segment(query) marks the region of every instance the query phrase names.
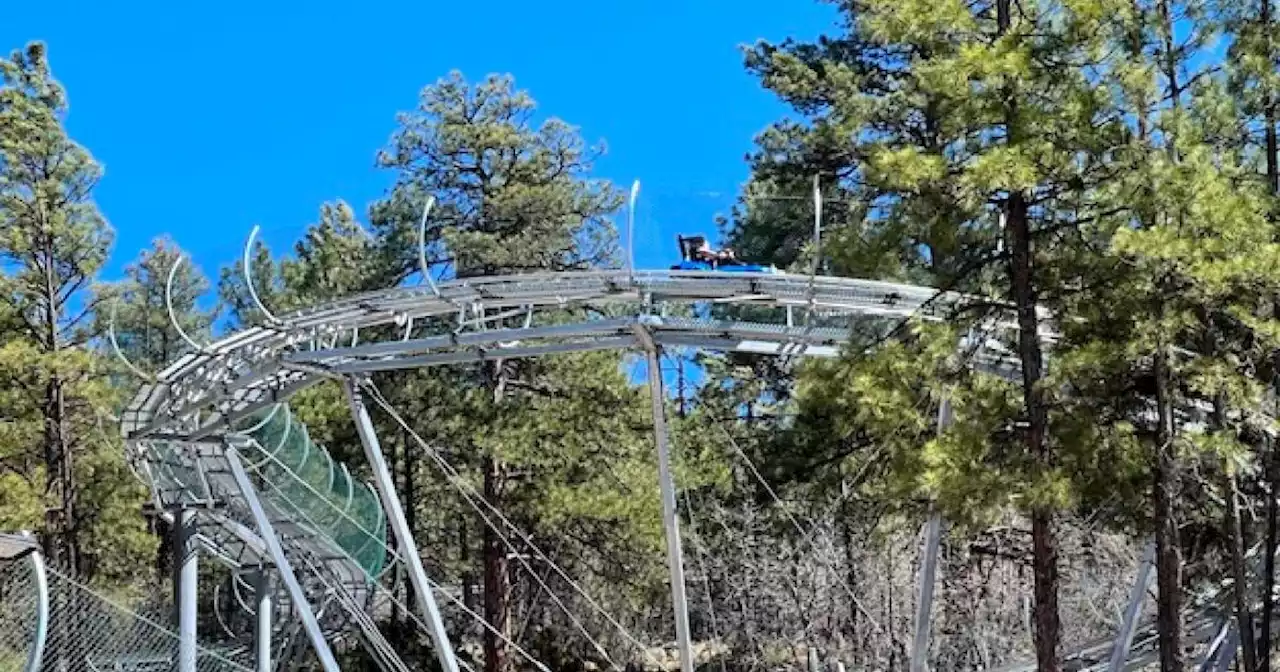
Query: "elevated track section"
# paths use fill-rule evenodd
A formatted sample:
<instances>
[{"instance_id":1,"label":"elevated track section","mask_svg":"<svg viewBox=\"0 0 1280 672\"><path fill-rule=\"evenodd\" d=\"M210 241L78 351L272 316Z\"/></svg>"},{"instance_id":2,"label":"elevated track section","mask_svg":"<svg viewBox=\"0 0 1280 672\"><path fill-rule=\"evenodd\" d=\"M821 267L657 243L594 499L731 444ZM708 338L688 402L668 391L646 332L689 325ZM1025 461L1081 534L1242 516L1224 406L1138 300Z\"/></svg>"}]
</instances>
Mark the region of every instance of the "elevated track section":
<instances>
[{"instance_id":1,"label":"elevated track section","mask_svg":"<svg viewBox=\"0 0 1280 672\"><path fill-rule=\"evenodd\" d=\"M432 630L442 669L458 670L424 571L359 392L363 380L373 372L603 350L643 352L654 371L660 349L675 347L795 358L836 356L856 334L885 335L908 319L943 320L966 308L992 309L970 297L912 285L805 275L618 270L469 278L428 286L395 288L343 299L280 316L201 347L170 365L136 395L121 419L133 461L150 482L161 507L174 510L196 507L191 526L232 563L269 565L281 578L271 595L298 614L324 669L337 670L328 642L355 635L383 656L383 669L399 670L394 651L372 626L377 576L387 570L384 542L393 534L416 590L422 619ZM373 486L358 483L311 441L282 405L294 394L327 379L344 384L373 475ZM690 670L678 529L666 460L662 380L650 375L656 440L660 460L678 639ZM1009 379L1018 376L1018 362L994 340L970 364ZM1221 632L1225 621L1218 609L1207 606L1189 616L1195 636ZM1132 664L1149 661L1149 626L1138 627ZM1098 650L1114 651L1113 643L1068 655L1090 669L1098 669ZM997 308L990 329L1012 330ZM1046 314L1041 338L1054 338ZM287 638L291 633L278 623L271 631ZM912 657L922 661L925 649L916 649ZM1124 627L1136 628L1134 611Z\"/></svg>"}]
</instances>

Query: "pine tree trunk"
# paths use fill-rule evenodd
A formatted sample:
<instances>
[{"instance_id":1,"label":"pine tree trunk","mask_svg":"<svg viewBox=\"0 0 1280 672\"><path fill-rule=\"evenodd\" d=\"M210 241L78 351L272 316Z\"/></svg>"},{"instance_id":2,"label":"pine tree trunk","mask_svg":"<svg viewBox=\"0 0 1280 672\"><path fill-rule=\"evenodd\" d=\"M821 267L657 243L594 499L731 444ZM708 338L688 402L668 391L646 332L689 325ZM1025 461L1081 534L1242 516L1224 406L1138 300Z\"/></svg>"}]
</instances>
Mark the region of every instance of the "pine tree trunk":
<instances>
[{"instance_id":1,"label":"pine tree trunk","mask_svg":"<svg viewBox=\"0 0 1280 672\"><path fill-rule=\"evenodd\" d=\"M56 497L58 504L56 511L51 514L49 534L57 538L56 546L57 554L51 557L65 569L77 572L81 570L76 533L77 514L75 509L77 490L72 460L67 440L64 381L55 372L46 385L44 405L46 480L50 493ZM43 234L44 297L44 349L47 354L55 356L60 349L59 326L60 309L58 284L54 274L55 264L54 241L50 235Z\"/></svg>"},{"instance_id":2,"label":"pine tree trunk","mask_svg":"<svg viewBox=\"0 0 1280 672\"><path fill-rule=\"evenodd\" d=\"M1156 529L1157 607L1157 621L1160 657L1162 672L1181 672L1186 667L1181 618L1182 596L1182 551L1177 516L1177 502L1180 486L1176 441L1174 392L1175 386L1171 373L1172 358L1168 344L1160 341L1153 356L1158 421L1157 446L1153 471L1153 512ZM1180 107L1181 88L1178 81L1178 51L1175 44L1173 15L1169 0L1162 0L1158 3L1164 74L1167 79L1167 97L1173 110ZM1163 322L1165 316L1166 279L1160 277L1157 281L1158 319ZM1171 131L1165 139L1165 148L1171 161L1177 164L1179 157L1175 134Z\"/></svg>"},{"instance_id":3,"label":"pine tree trunk","mask_svg":"<svg viewBox=\"0 0 1280 672\"><path fill-rule=\"evenodd\" d=\"M1280 475L1277 468L1280 464L1280 457L1277 453L1280 448L1273 439L1270 443L1265 459L1264 471L1267 483L1266 528L1262 589L1263 595L1260 636L1258 649L1261 653L1259 670L1270 672L1272 613L1274 609L1275 567L1275 557L1277 550L1277 496L1280 492ZM1274 230L1278 214L1276 200L1280 195L1280 158L1278 154L1276 121L1276 105L1271 88L1272 84L1264 84L1264 131L1266 154L1265 160L1268 190L1272 200L1268 218ZM1259 18L1268 63L1274 63L1271 40L1271 0L1261 0ZM1273 384L1276 395L1280 398L1280 374ZM1273 307L1274 314L1280 315L1280 302ZM1275 367L1280 370L1280 353L1275 358Z\"/></svg>"},{"instance_id":4,"label":"pine tree trunk","mask_svg":"<svg viewBox=\"0 0 1280 672\"><path fill-rule=\"evenodd\" d=\"M1025 442L1027 454L1035 460L1035 473L1046 475L1054 466L1053 450L1046 441L1048 413L1041 385L1043 374L1043 356L1040 343L1031 241L1029 204L1021 191L1009 194L1004 206L1005 230L1010 257L1009 274L1019 328L1018 351L1022 373L1023 400L1027 423ZM1060 637L1057 544L1053 510L1038 505L1031 511L1034 599L1034 637L1038 672L1057 672L1060 668L1057 652ZM1006 94L1005 107L1006 136L1011 144L1018 141L1019 127L1016 94L1011 91ZM999 34L1006 34L1012 26L1011 0L1001 0L996 4Z\"/></svg>"},{"instance_id":5,"label":"pine tree trunk","mask_svg":"<svg viewBox=\"0 0 1280 672\"><path fill-rule=\"evenodd\" d=\"M1010 267L1014 302L1018 313L1019 333L1019 353L1022 370L1023 399L1027 417L1025 440L1027 453L1034 457L1038 474L1045 474L1053 468L1054 456L1046 441L1048 415L1041 385L1043 360L1038 332L1037 305L1032 269L1028 207L1021 193L1011 194L1006 207L1006 232L1009 239ZM1039 506L1031 511L1035 640L1037 668L1040 672L1057 672L1059 665L1057 651L1060 635L1060 625L1058 605L1058 582L1057 540L1052 510Z\"/></svg>"},{"instance_id":6,"label":"pine tree trunk","mask_svg":"<svg viewBox=\"0 0 1280 672\"><path fill-rule=\"evenodd\" d=\"M1258 660L1254 638L1249 634L1254 632L1253 621L1250 604L1249 584L1245 560L1246 544L1242 528L1239 504L1238 480L1235 474L1224 470L1225 492L1228 498L1226 509L1227 535L1231 545L1230 558L1233 581L1233 594L1237 623L1241 635L1240 639L1243 667L1243 672L1253 672L1258 669Z\"/></svg>"},{"instance_id":7,"label":"pine tree trunk","mask_svg":"<svg viewBox=\"0 0 1280 672\"><path fill-rule=\"evenodd\" d=\"M1181 605L1181 547L1175 507L1178 489L1177 461L1175 452L1174 411L1166 348L1161 345L1155 356L1156 397L1158 413L1157 445L1152 474L1153 509L1155 526L1157 585L1157 625L1161 666L1162 672L1182 672L1185 666L1182 644Z\"/></svg>"},{"instance_id":8,"label":"pine tree trunk","mask_svg":"<svg viewBox=\"0 0 1280 672\"><path fill-rule=\"evenodd\" d=\"M486 525L483 538L484 586L484 617L496 632L486 629L483 639L486 667L486 672L510 672L514 669L505 638L509 639L511 634L511 579L506 547L493 528ZM503 509L502 502L506 479L506 468L497 457L490 455L483 459L483 490L486 500L499 510ZM503 362L499 360L493 363L491 381L495 406L500 404L505 396L506 376Z\"/></svg>"},{"instance_id":9,"label":"pine tree trunk","mask_svg":"<svg viewBox=\"0 0 1280 672\"><path fill-rule=\"evenodd\" d=\"M511 585L506 548L493 529L486 526L483 539L484 549L484 615L489 624L506 638L511 634L511 608L510 601ZM486 672L509 672L511 668L506 641L493 632L486 629L484 636ZM484 463L484 495L488 501L498 507L503 488L504 470L501 464L493 458L485 458Z\"/></svg>"}]
</instances>

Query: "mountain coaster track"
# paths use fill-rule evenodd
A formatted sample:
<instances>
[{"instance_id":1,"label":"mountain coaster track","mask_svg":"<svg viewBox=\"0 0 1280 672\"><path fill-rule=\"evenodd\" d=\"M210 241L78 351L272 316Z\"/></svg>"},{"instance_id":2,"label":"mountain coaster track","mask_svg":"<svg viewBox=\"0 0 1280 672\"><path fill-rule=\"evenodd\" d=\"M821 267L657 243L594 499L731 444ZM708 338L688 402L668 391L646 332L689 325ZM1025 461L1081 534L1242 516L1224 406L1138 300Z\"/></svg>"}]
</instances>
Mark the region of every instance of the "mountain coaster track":
<instances>
[{"instance_id":1,"label":"mountain coaster track","mask_svg":"<svg viewBox=\"0 0 1280 672\"><path fill-rule=\"evenodd\" d=\"M860 324L945 319L973 298L913 285L810 275L612 270L466 278L428 286L394 288L341 299L276 317L268 314L266 324L236 332L177 360L137 393L122 417L123 432L147 465L155 461L144 448L161 444L207 445L240 435L245 423L322 380L353 381L374 372L600 350L641 350L653 354L665 346L791 357L835 357ZM335 566L325 577L348 586L347 601L357 605L369 597L360 588L364 575L351 557L334 553L304 531L283 534L288 551L312 558L308 565ZM1014 380L1019 369L1016 357L997 346L980 348L971 365ZM195 458L194 471L216 473L224 497L237 498L224 457ZM750 316L745 319L716 319L698 306L735 306ZM1093 670L1099 646L1065 656ZM1133 663L1149 661L1148 638L1139 636ZM234 536L261 555L264 550L239 525ZM1223 622L1216 608L1191 617ZM288 523L287 514L268 512L267 518ZM1010 322L1001 322L1000 330L1016 329ZM1046 325L1041 338L1054 338ZM569 314L583 316L576 321L564 321Z\"/></svg>"}]
</instances>

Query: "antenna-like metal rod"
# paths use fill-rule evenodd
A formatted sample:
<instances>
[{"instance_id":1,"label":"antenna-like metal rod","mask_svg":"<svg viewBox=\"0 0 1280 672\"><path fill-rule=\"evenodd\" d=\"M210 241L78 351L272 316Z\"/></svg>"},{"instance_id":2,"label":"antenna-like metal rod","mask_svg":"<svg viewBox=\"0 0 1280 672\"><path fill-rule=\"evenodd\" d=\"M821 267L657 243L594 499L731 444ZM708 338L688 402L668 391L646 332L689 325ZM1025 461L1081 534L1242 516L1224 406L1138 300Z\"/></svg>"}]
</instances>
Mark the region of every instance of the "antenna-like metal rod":
<instances>
[{"instance_id":1,"label":"antenna-like metal rod","mask_svg":"<svg viewBox=\"0 0 1280 672\"><path fill-rule=\"evenodd\" d=\"M431 276L430 267L427 261L426 250L426 228L429 214L434 206L436 200L434 196L429 196L424 207L418 231L419 259L420 266L423 277L436 297L440 297L440 292L438 288L435 284Z\"/></svg>"},{"instance_id":2,"label":"antenna-like metal rod","mask_svg":"<svg viewBox=\"0 0 1280 672\"><path fill-rule=\"evenodd\" d=\"M634 237L635 229L635 215L636 205L640 188L640 183L638 179L633 182L630 192L628 207L628 233L627 248L626 252L627 256L628 279L634 283L635 259Z\"/></svg>"},{"instance_id":3,"label":"antenna-like metal rod","mask_svg":"<svg viewBox=\"0 0 1280 672\"><path fill-rule=\"evenodd\" d=\"M814 227L813 234L815 249L811 273L811 277L815 276L820 269L822 246L822 239L821 235L822 227L822 211L823 201L820 189L820 176L815 174L813 178Z\"/></svg>"},{"instance_id":4,"label":"antenna-like metal rod","mask_svg":"<svg viewBox=\"0 0 1280 672\"><path fill-rule=\"evenodd\" d=\"M813 193L814 215L813 238L814 246L810 277L806 294L806 303L808 304L805 317L805 327L809 326L814 310L814 299L816 276L820 268L822 247L821 242L822 198L820 190L820 176L815 174L813 178Z\"/></svg>"},{"instance_id":5,"label":"antenna-like metal rod","mask_svg":"<svg viewBox=\"0 0 1280 672\"><path fill-rule=\"evenodd\" d=\"M34 536L25 531L21 534L31 545L31 551L29 556L36 585L36 619L34 636L25 667L25 672L40 672L48 633L50 606L48 581L44 559L37 546Z\"/></svg>"},{"instance_id":6,"label":"antenna-like metal rod","mask_svg":"<svg viewBox=\"0 0 1280 672\"><path fill-rule=\"evenodd\" d=\"M108 340L116 356L126 367L130 371L146 382L153 382L156 378L143 372L128 359L124 354L118 343L115 331L116 313L118 299L113 299L111 303L110 314L108 319L107 332Z\"/></svg>"},{"instance_id":7,"label":"antenna-like metal rod","mask_svg":"<svg viewBox=\"0 0 1280 672\"><path fill-rule=\"evenodd\" d=\"M251 261L253 245L261 227L255 224L246 242L242 260L242 272L252 301L268 322L277 324L281 321L269 311L261 300L255 288L252 276Z\"/></svg>"}]
</instances>

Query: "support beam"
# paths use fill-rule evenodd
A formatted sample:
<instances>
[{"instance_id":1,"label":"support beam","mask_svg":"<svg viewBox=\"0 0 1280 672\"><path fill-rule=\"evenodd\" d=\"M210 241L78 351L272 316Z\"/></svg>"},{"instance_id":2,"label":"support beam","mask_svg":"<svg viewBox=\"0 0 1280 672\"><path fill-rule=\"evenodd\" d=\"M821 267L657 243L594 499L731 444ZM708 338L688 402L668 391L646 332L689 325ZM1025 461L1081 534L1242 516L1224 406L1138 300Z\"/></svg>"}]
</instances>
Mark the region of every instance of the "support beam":
<instances>
[{"instance_id":1,"label":"support beam","mask_svg":"<svg viewBox=\"0 0 1280 672\"><path fill-rule=\"evenodd\" d=\"M190 508L179 507L173 513L174 595L178 633L178 672L196 672L197 664L198 578L198 546L196 538L196 511Z\"/></svg>"},{"instance_id":2,"label":"support beam","mask_svg":"<svg viewBox=\"0 0 1280 672\"><path fill-rule=\"evenodd\" d=\"M926 534L924 548L922 554L922 565L919 578L919 597L915 618L915 629L909 667L910 672L922 672L927 669L927 658L931 625L931 615L941 535L941 516L936 512L931 514L926 526Z\"/></svg>"},{"instance_id":3,"label":"support beam","mask_svg":"<svg viewBox=\"0 0 1280 672\"><path fill-rule=\"evenodd\" d=\"M1219 623L1214 635L1207 647L1203 659L1196 668L1198 672L1230 672L1239 643L1238 632L1232 618L1223 618Z\"/></svg>"},{"instance_id":4,"label":"support beam","mask_svg":"<svg viewBox=\"0 0 1280 672\"><path fill-rule=\"evenodd\" d=\"M909 672L923 672L927 667L927 659L931 626L931 616L942 528L941 516L936 511L931 514L926 526L926 536L922 557L919 581L919 596L915 618L915 628L911 655L909 659ZM940 404L937 424L939 435L952 423L952 411L950 399L944 397Z\"/></svg>"},{"instance_id":5,"label":"support beam","mask_svg":"<svg viewBox=\"0 0 1280 672\"><path fill-rule=\"evenodd\" d=\"M458 672L458 665L434 595L432 586L426 574L416 542L409 527L381 446L356 381L347 378L344 384L354 421L368 460L373 472L374 483L388 518L389 527L393 532L413 586L416 599L424 620L429 627L437 659L443 672Z\"/></svg>"},{"instance_id":6,"label":"support beam","mask_svg":"<svg viewBox=\"0 0 1280 672\"><path fill-rule=\"evenodd\" d=\"M271 597L272 584L269 570L265 566L261 566L253 572L253 585L255 593L255 618L254 637L255 659L255 672L272 672L272 613L273 605Z\"/></svg>"},{"instance_id":7,"label":"support beam","mask_svg":"<svg viewBox=\"0 0 1280 672\"><path fill-rule=\"evenodd\" d=\"M26 672L40 672L46 643L49 623L49 595L47 575L44 560L36 540L30 533L24 532L22 538L29 546L24 552L28 554L35 580L37 593L35 630L25 669Z\"/></svg>"},{"instance_id":8,"label":"support beam","mask_svg":"<svg viewBox=\"0 0 1280 672\"><path fill-rule=\"evenodd\" d=\"M1107 670L1111 672L1122 672L1129 654L1138 623L1138 619L1148 588L1153 576L1155 553L1155 545L1153 541L1149 541L1146 546L1130 594L1122 622L1113 647Z\"/></svg>"},{"instance_id":9,"label":"support beam","mask_svg":"<svg viewBox=\"0 0 1280 672\"><path fill-rule=\"evenodd\" d=\"M661 497L678 647L682 672L693 672L694 666L681 545L676 504L674 483L671 469L668 436L665 414L665 404L658 347L647 329L638 326L636 332L645 348L647 357L648 381L651 399L655 442L659 461L659 473Z\"/></svg>"},{"instance_id":10,"label":"support beam","mask_svg":"<svg viewBox=\"0 0 1280 672\"><path fill-rule=\"evenodd\" d=\"M227 446L225 453L230 470L254 519L260 535L287 589L295 611L300 619L324 672L340 672L337 662L325 638L306 594L303 590L284 551L280 541L236 450L233 446Z\"/></svg>"},{"instance_id":11,"label":"support beam","mask_svg":"<svg viewBox=\"0 0 1280 672\"><path fill-rule=\"evenodd\" d=\"M1228 632L1220 645L1216 654L1216 665L1213 672L1230 672L1238 651L1240 643L1240 631L1234 624L1228 621Z\"/></svg>"}]
</instances>

